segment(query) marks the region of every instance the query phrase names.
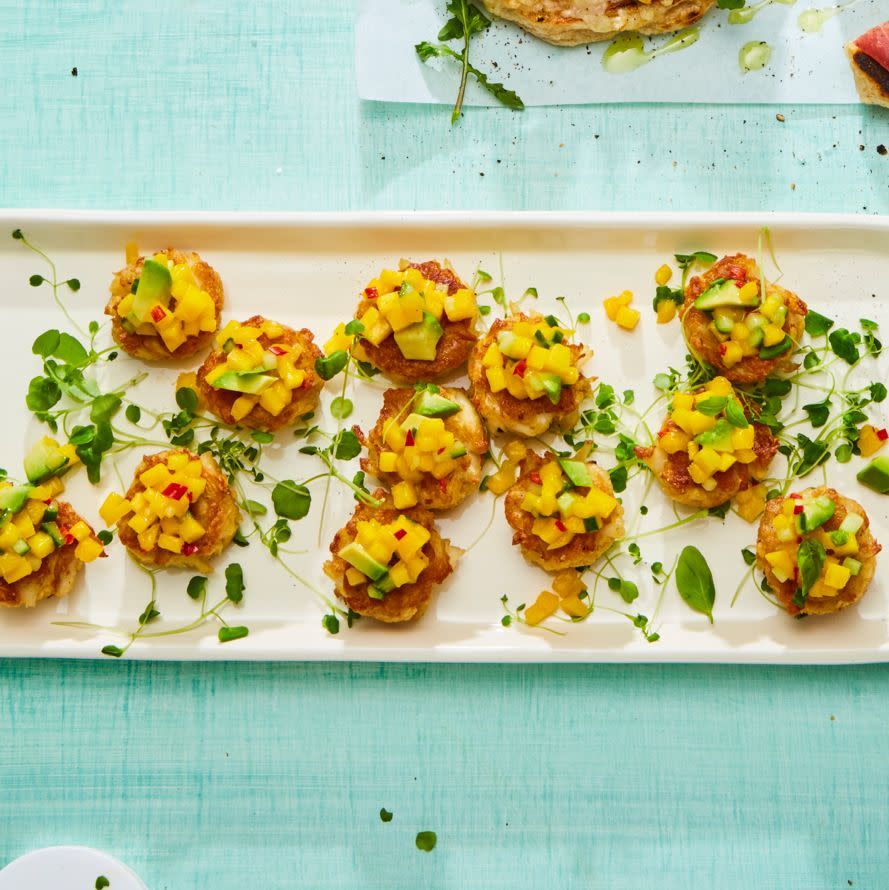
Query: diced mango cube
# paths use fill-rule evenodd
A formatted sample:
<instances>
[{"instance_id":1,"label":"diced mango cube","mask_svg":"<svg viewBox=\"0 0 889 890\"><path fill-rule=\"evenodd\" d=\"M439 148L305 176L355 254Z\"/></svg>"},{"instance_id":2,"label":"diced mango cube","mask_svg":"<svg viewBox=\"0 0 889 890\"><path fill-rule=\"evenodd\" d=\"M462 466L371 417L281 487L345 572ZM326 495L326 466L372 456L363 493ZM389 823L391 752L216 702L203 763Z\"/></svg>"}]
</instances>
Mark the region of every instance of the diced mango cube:
<instances>
[{"instance_id":1,"label":"diced mango cube","mask_svg":"<svg viewBox=\"0 0 889 890\"><path fill-rule=\"evenodd\" d=\"M175 553L181 553L183 544L182 539L178 537L164 533L158 535L157 546L162 549Z\"/></svg>"},{"instance_id":2,"label":"diced mango cube","mask_svg":"<svg viewBox=\"0 0 889 890\"><path fill-rule=\"evenodd\" d=\"M824 582L827 586L838 590L843 588L848 582L851 576L850 570L844 566L834 562L831 562L826 565L824 573Z\"/></svg>"},{"instance_id":3,"label":"diced mango cube","mask_svg":"<svg viewBox=\"0 0 889 890\"><path fill-rule=\"evenodd\" d=\"M91 536L92 532L88 524L84 520L80 520L68 529L70 533L78 542L80 542Z\"/></svg>"},{"instance_id":4,"label":"diced mango cube","mask_svg":"<svg viewBox=\"0 0 889 890\"><path fill-rule=\"evenodd\" d=\"M616 315L615 320L618 326L626 330L634 330L640 319L640 312L627 306L619 308Z\"/></svg>"},{"instance_id":5,"label":"diced mango cube","mask_svg":"<svg viewBox=\"0 0 889 890\"><path fill-rule=\"evenodd\" d=\"M444 297L444 311L450 320L455 321L474 318L478 311L474 291L462 287L453 294Z\"/></svg>"},{"instance_id":6,"label":"diced mango cube","mask_svg":"<svg viewBox=\"0 0 889 890\"><path fill-rule=\"evenodd\" d=\"M91 537L81 539L75 549L74 554L77 559L84 563L88 563L93 561L101 555L104 551L103 545L97 540Z\"/></svg>"},{"instance_id":7,"label":"diced mango cube","mask_svg":"<svg viewBox=\"0 0 889 890\"><path fill-rule=\"evenodd\" d=\"M414 487L411 483L405 481L397 484L392 488L392 492L393 502L396 509L406 509L415 506L418 501L417 493Z\"/></svg>"},{"instance_id":8,"label":"diced mango cube","mask_svg":"<svg viewBox=\"0 0 889 890\"><path fill-rule=\"evenodd\" d=\"M130 501L124 498L119 494L112 492L107 497L99 509L99 514L106 526L111 526L115 525L125 516L132 512L132 507Z\"/></svg>"},{"instance_id":9,"label":"diced mango cube","mask_svg":"<svg viewBox=\"0 0 889 890\"><path fill-rule=\"evenodd\" d=\"M238 422L250 413L258 402L258 397L249 395L241 395L232 403L231 412L234 421Z\"/></svg>"},{"instance_id":10,"label":"diced mango cube","mask_svg":"<svg viewBox=\"0 0 889 890\"><path fill-rule=\"evenodd\" d=\"M532 626L536 626L556 612L560 604L560 598L554 593L547 591L543 591L532 605L525 610L524 615L524 619L526 623Z\"/></svg>"}]
</instances>

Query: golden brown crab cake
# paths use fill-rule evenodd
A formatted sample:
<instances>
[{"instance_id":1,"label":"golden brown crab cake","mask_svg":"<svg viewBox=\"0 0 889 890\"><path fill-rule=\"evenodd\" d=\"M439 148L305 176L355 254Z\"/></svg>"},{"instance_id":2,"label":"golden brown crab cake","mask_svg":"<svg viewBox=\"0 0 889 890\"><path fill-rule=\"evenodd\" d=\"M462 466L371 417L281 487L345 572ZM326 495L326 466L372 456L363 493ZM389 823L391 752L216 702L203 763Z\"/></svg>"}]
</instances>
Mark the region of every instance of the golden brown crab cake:
<instances>
[{"instance_id":1,"label":"golden brown crab cake","mask_svg":"<svg viewBox=\"0 0 889 890\"><path fill-rule=\"evenodd\" d=\"M538 436L551 428L568 429L576 423L581 405L590 391L590 379L583 376L581 369L591 354L584 346L570 342L573 331L560 327L553 317L536 314L516 313L505 320L496 320L487 334L475 346L469 360L470 397L492 432L506 431L529 437Z\"/></svg>"},{"instance_id":2,"label":"golden brown crab cake","mask_svg":"<svg viewBox=\"0 0 889 890\"><path fill-rule=\"evenodd\" d=\"M783 607L792 615L830 614L857 603L865 593L875 573L876 559L881 547L872 534L866 512L859 503L838 493L835 489L821 486L770 500L761 519L756 550L757 564Z\"/></svg>"},{"instance_id":3,"label":"golden brown crab cake","mask_svg":"<svg viewBox=\"0 0 889 890\"><path fill-rule=\"evenodd\" d=\"M679 30L695 23L712 7L714 0L579 0L486 0L482 0L483 4L492 14L514 22L533 35L552 44L570 46L611 39L618 33L632 31L642 34L658 34Z\"/></svg>"},{"instance_id":4,"label":"golden brown crab cake","mask_svg":"<svg viewBox=\"0 0 889 890\"><path fill-rule=\"evenodd\" d=\"M727 502L765 476L778 447L778 441L767 427L754 421L746 414L729 381L718 376L692 393L675 393L667 417L653 446L636 448L636 456L647 464L665 493L675 501L697 509L715 507Z\"/></svg>"},{"instance_id":5,"label":"golden brown crab cake","mask_svg":"<svg viewBox=\"0 0 889 890\"><path fill-rule=\"evenodd\" d=\"M476 324L478 309L474 292L458 278L452 269L435 261L413 263L401 260L398 270L385 270L365 288L354 317L364 325L359 346L367 360L396 383L413 383L437 379L457 371L464 366L477 339Z\"/></svg>"},{"instance_id":6,"label":"golden brown crab cake","mask_svg":"<svg viewBox=\"0 0 889 890\"><path fill-rule=\"evenodd\" d=\"M807 305L795 294L774 283L766 282L764 299L762 295L762 273L754 261L742 253L722 258L701 276L694 276L688 281L680 313L685 340L692 353L734 383L745 384L761 383L769 375L791 372L797 366L791 358L803 335Z\"/></svg>"},{"instance_id":7,"label":"golden brown crab cake","mask_svg":"<svg viewBox=\"0 0 889 890\"><path fill-rule=\"evenodd\" d=\"M622 506L615 497L609 474L594 462L574 459L560 459L550 452L540 455L530 451L521 462L521 474L504 499L506 519L514 530L513 543L519 546L525 559L549 572L593 564L604 552L624 535Z\"/></svg>"},{"instance_id":8,"label":"golden brown crab cake","mask_svg":"<svg viewBox=\"0 0 889 890\"><path fill-rule=\"evenodd\" d=\"M324 564L325 574L334 582L336 595L353 611L386 623L401 623L419 618L427 609L436 588L453 572L459 551L438 533L432 512L419 508L399 511L381 488L373 495L384 503L377 508L359 502L348 524L337 532L330 546L332 558Z\"/></svg>"},{"instance_id":9,"label":"golden brown crab cake","mask_svg":"<svg viewBox=\"0 0 889 890\"><path fill-rule=\"evenodd\" d=\"M396 508L403 509L415 506L433 510L447 510L455 507L478 489L482 476L483 455L488 451L488 438L485 428L464 389L432 387L418 391L410 388L390 389L384 393L382 411L367 439L368 456L361 461L362 469L379 479L390 487Z\"/></svg>"},{"instance_id":10,"label":"golden brown crab cake","mask_svg":"<svg viewBox=\"0 0 889 890\"><path fill-rule=\"evenodd\" d=\"M174 449L144 457L135 471L134 479L125 496L111 493L98 512L107 526L117 526L120 539L136 560L150 567L181 567L206 572L211 570L210 560L219 554L231 543L240 523L240 512L230 486L215 460L209 454L197 455L185 449Z\"/></svg>"},{"instance_id":11,"label":"golden brown crab cake","mask_svg":"<svg viewBox=\"0 0 889 890\"><path fill-rule=\"evenodd\" d=\"M112 318L112 336L121 348L132 356L147 361L156 361L188 357L209 346L214 333L218 328L224 301L223 289L219 274L195 252L186 253L170 247L149 257L130 255L136 253L128 248L128 264L115 275L110 287L111 297L104 312Z\"/></svg>"},{"instance_id":12,"label":"golden brown crab cake","mask_svg":"<svg viewBox=\"0 0 889 890\"><path fill-rule=\"evenodd\" d=\"M0 490L3 520L0 524L0 607L32 607L42 600L53 597L62 598L69 595L84 564L105 555L104 548L91 527L67 502L58 500L53 496L63 490L57 479L38 486L5 484Z\"/></svg>"},{"instance_id":13,"label":"golden brown crab cake","mask_svg":"<svg viewBox=\"0 0 889 890\"><path fill-rule=\"evenodd\" d=\"M316 360L323 355L315 344L312 332L307 329L296 330L256 315L243 322L229 322L216 338L217 348L209 354L197 372L196 383L201 401L213 413L227 423L271 432L295 424L301 416L316 409L323 383L315 368Z\"/></svg>"}]
</instances>

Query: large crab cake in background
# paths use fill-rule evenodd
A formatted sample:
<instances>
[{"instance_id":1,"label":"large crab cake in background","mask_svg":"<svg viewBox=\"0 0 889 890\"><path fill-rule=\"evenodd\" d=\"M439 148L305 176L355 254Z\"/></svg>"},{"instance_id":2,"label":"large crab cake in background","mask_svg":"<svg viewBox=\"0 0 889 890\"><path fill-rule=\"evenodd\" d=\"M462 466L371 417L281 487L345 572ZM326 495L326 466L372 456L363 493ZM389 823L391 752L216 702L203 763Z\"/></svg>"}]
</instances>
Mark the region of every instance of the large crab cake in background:
<instances>
[{"instance_id":1,"label":"large crab cake in background","mask_svg":"<svg viewBox=\"0 0 889 890\"><path fill-rule=\"evenodd\" d=\"M550 43L569 46L610 39L620 32L633 31L643 34L658 34L680 30L696 22L713 6L714 0L482 0L484 6L495 15L514 22L533 35Z\"/></svg>"},{"instance_id":2,"label":"large crab cake in background","mask_svg":"<svg viewBox=\"0 0 889 890\"><path fill-rule=\"evenodd\" d=\"M324 572L334 582L336 594L354 612L387 623L401 623L419 618L428 608L435 590L453 571L459 551L438 533L432 512L422 509L396 510L380 488L373 495L383 503L377 508L359 502L349 523L337 532L330 546L332 557L324 566Z\"/></svg>"},{"instance_id":3,"label":"large crab cake in background","mask_svg":"<svg viewBox=\"0 0 889 890\"><path fill-rule=\"evenodd\" d=\"M396 383L414 383L436 379L455 372L464 366L477 338L476 325L478 310L474 291L463 283L449 266L433 261L417 263L401 261L398 270L383 270L364 290L354 317L363 325L360 342L363 357Z\"/></svg>"},{"instance_id":4,"label":"large crab cake in background","mask_svg":"<svg viewBox=\"0 0 889 890\"><path fill-rule=\"evenodd\" d=\"M146 362L189 357L209 345L213 334L217 330L224 300L222 283L216 271L195 252L185 253L169 247L149 258L138 256L134 245L127 245L127 265L115 275L110 287L111 297L104 312L112 318L112 336L121 348L129 354Z\"/></svg>"}]
</instances>

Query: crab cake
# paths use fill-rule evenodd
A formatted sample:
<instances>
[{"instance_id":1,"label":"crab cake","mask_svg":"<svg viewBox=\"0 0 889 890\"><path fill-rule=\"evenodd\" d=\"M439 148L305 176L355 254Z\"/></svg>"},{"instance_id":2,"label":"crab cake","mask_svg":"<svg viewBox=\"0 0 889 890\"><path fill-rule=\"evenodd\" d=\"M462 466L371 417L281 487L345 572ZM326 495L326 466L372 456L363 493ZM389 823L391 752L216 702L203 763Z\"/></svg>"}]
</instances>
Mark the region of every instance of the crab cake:
<instances>
[{"instance_id":1,"label":"crab cake","mask_svg":"<svg viewBox=\"0 0 889 890\"><path fill-rule=\"evenodd\" d=\"M767 503L760 525L756 550L757 564L782 605L792 615L830 614L857 603L865 593L875 573L876 558L881 549L871 533L868 517L860 504L827 487L816 487L785 497L774 498Z\"/></svg>"},{"instance_id":2,"label":"crab cake","mask_svg":"<svg viewBox=\"0 0 889 890\"><path fill-rule=\"evenodd\" d=\"M615 497L609 474L594 462L559 458L550 452L541 455L531 452L521 461L521 474L505 497L505 512L507 521L514 530L513 543L519 546L525 559L549 572L592 564L615 542L624 535L622 506Z\"/></svg>"},{"instance_id":3,"label":"crab cake","mask_svg":"<svg viewBox=\"0 0 889 890\"><path fill-rule=\"evenodd\" d=\"M104 549L88 523L79 516L69 504L54 498L63 488L56 478L41 485L13 485L7 482L0 488L0 600L0 607L32 607L42 600L52 597L63 598L70 593L84 564L104 555Z\"/></svg>"},{"instance_id":4,"label":"crab cake","mask_svg":"<svg viewBox=\"0 0 889 890\"><path fill-rule=\"evenodd\" d=\"M363 325L360 346L368 361L396 383L412 383L436 379L459 370L465 363L477 338L476 325L478 309L474 292L463 283L450 268L435 261L416 263L401 261L398 271L385 270L365 288L355 316Z\"/></svg>"},{"instance_id":5,"label":"crab cake","mask_svg":"<svg viewBox=\"0 0 889 890\"><path fill-rule=\"evenodd\" d=\"M381 413L367 440L368 456L361 461L362 469L390 486L395 507L401 509L417 506L433 510L452 509L477 490L482 476L483 455L488 451L488 438L481 420L464 389L429 387L417 391L407 388L386 390Z\"/></svg>"},{"instance_id":6,"label":"crab cake","mask_svg":"<svg viewBox=\"0 0 889 890\"><path fill-rule=\"evenodd\" d=\"M485 337L476 344L469 361L470 397L492 432L506 431L529 437L541 435L553 426L559 429L569 429L576 422L581 404L590 390L590 380L583 376L580 369L591 354L584 346L568 342L574 331L560 327L553 316L517 313L504 320L496 321Z\"/></svg>"},{"instance_id":7,"label":"crab cake","mask_svg":"<svg viewBox=\"0 0 889 890\"><path fill-rule=\"evenodd\" d=\"M150 567L181 567L206 572L212 570L209 561L229 545L238 529L240 513L229 484L215 461L209 454L197 455L183 448L161 452L144 458L136 469L133 482L124 497L111 493L98 512L107 526L117 525L120 539L136 560Z\"/></svg>"},{"instance_id":8,"label":"crab cake","mask_svg":"<svg viewBox=\"0 0 889 890\"><path fill-rule=\"evenodd\" d=\"M756 262L742 254L722 258L703 275L691 277L685 289L684 303L680 310L684 335L689 348L698 359L710 365L735 384L754 384L763 382L770 374L791 372L796 366L792 360L793 353L803 334L808 307L797 295L773 283L765 282L765 297L761 294L764 280Z\"/></svg>"},{"instance_id":9,"label":"crab cake","mask_svg":"<svg viewBox=\"0 0 889 890\"><path fill-rule=\"evenodd\" d=\"M323 381L315 369L315 361L323 355L315 344L312 332L307 329L295 330L257 315L243 322L229 322L216 338L217 348L207 356L196 375L198 394L203 404L224 422L267 431L272 431L295 424L301 416L317 408Z\"/></svg>"},{"instance_id":10,"label":"crab cake","mask_svg":"<svg viewBox=\"0 0 889 890\"><path fill-rule=\"evenodd\" d=\"M112 318L112 336L121 348L132 356L147 361L189 357L210 345L213 333L217 330L224 300L222 283L214 269L193 252L187 254L170 247L149 258L141 256L130 259L128 247L128 265L116 274L110 286L111 297L104 312Z\"/></svg>"},{"instance_id":11,"label":"crab cake","mask_svg":"<svg viewBox=\"0 0 889 890\"><path fill-rule=\"evenodd\" d=\"M437 533L432 512L423 509L397 510L389 499L378 509L359 503L347 525L338 531L329 547L333 557L324 565L325 574L334 582L336 594L352 611L388 623L406 622L420 617L428 607L435 589L453 572L459 551ZM386 493L380 489L373 495L383 500Z\"/></svg>"},{"instance_id":12,"label":"crab cake","mask_svg":"<svg viewBox=\"0 0 889 890\"><path fill-rule=\"evenodd\" d=\"M745 412L726 377L717 377L693 393L675 393L667 417L653 446L635 449L636 455L651 469L664 492L675 501L699 509L716 507L728 501L766 475L778 447L778 441L767 427L752 420Z\"/></svg>"},{"instance_id":13,"label":"crab cake","mask_svg":"<svg viewBox=\"0 0 889 890\"><path fill-rule=\"evenodd\" d=\"M514 22L533 35L552 44L571 46L610 39L620 32L633 31L643 34L657 34L675 31L689 26L697 21L712 7L714 0L482 0L483 5L494 15Z\"/></svg>"}]
</instances>

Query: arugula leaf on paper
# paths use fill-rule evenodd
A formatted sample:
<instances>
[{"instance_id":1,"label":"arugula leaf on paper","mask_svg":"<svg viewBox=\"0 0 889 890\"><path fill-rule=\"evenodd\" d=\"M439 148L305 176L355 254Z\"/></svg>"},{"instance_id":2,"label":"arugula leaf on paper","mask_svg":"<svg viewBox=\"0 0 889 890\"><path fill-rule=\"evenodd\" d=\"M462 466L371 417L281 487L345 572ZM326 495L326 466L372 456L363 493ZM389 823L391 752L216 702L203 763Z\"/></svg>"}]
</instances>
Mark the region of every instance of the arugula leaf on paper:
<instances>
[{"instance_id":1,"label":"arugula leaf on paper","mask_svg":"<svg viewBox=\"0 0 889 890\"><path fill-rule=\"evenodd\" d=\"M468 0L448 0L446 9L452 16L438 34L438 41L463 40L463 51L457 51L443 43L432 43L424 41L416 45L415 49L421 61L426 62L434 58L453 58L461 64L461 78L451 118L452 125L456 123L461 114L468 78L470 73L481 86L503 105L514 110L523 110L525 106L520 97L501 83L491 81L486 74L469 63L469 46L472 37L485 31L490 25L490 20L475 6Z\"/></svg>"}]
</instances>

